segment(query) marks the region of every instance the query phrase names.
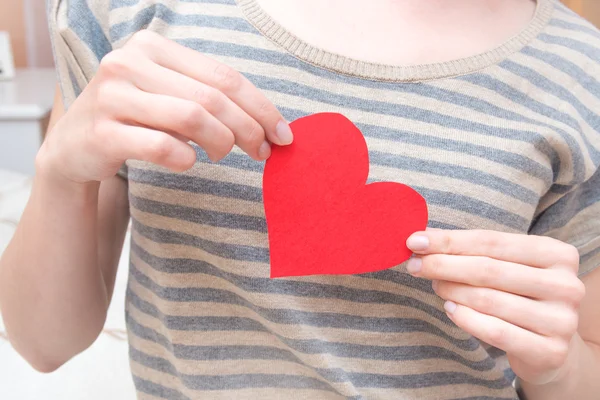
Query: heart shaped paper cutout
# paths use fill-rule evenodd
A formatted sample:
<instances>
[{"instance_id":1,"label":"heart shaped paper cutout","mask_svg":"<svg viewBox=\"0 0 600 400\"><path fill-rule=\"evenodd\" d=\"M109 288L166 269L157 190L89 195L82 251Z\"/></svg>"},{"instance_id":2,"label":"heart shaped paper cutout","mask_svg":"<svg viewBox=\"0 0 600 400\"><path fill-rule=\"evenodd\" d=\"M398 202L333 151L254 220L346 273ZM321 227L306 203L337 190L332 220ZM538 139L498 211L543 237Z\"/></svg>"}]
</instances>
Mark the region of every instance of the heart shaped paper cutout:
<instances>
[{"instance_id":1,"label":"heart shaped paper cutout","mask_svg":"<svg viewBox=\"0 0 600 400\"><path fill-rule=\"evenodd\" d=\"M343 115L332 113L321 113L298 119L290 124L295 140L290 146L273 146L272 153L265 166L263 180L263 194L270 250L271 278L323 274L354 274L378 271L393 267L407 260L413 254L406 246L406 239L413 233L427 227L427 207L424 198L410 187L399 183L381 182L366 184L369 170L368 152L365 139L359 129Z\"/></svg>"}]
</instances>

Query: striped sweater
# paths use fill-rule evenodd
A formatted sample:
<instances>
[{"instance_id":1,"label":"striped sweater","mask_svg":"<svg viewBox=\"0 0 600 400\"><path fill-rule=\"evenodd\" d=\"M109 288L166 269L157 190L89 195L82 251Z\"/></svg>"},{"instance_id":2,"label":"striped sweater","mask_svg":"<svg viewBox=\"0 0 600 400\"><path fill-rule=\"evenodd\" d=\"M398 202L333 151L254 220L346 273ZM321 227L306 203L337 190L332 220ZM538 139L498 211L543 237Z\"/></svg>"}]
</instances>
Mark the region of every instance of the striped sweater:
<instances>
[{"instance_id":1,"label":"striped sweater","mask_svg":"<svg viewBox=\"0 0 600 400\"><path fill-rule=\"evenodd\" d=\"M575 245L581 253L581 276L600 264L600 32L554 0L539 0L534 18L520 34L484 54L445 63L405 67L367 63L332 54L301 41L275 22L252 0L48 0L48 10L58 73L67 108L95 74L102 56L122 46L134 32L147 28L236 68L265 93L290 121L315 112L342 112L362 130L368 146L370 164L369 181L396 181L412 186L428 201L431 227L451 229L485 229L550 236ZM180 175L147 163L130 160L120 174L128 180L132 225L131 257L126 309L132 373L141 399L514 399L513 375L503 353L470 336L451 323L428 282L405 274L403 265L377 273L269 279L269 252L261 189L263 164L252 160L237 149L216 165L197 147L197 164Z\"/></svg>"}]
</instances>

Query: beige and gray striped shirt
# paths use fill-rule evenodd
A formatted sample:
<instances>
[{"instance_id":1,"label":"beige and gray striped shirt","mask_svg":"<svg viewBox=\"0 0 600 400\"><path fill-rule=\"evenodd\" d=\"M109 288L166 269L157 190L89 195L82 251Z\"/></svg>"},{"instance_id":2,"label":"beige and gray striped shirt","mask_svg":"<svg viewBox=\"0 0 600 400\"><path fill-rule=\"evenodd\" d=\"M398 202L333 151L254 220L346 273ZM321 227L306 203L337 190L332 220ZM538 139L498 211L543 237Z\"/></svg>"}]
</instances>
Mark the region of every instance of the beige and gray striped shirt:
<instances>
[{"instance_id":1,"label":"beige and gray striped shirt","mask_svg":"<svg viewBox=\"0 0 600 400\"><path fill-rule=\"evenodd\" d=\"M576 245L581 254L581 275L600 265L600 32L554 0L539 0L534 18L525 30L499 47L480 55L446 63L407 67L379 65L344 58L308 45L286 31L261 10L254 0L48 0L48 12L59 76L67 108L94 75L103 56L122 46L134 32L147 28L218 59L242 72L275 103L289 121L316 112L342 112L362 130L369 148L370 181L395 181L410 185L426 198L429 205L431 228L486 229L551 236ZM179 175L143 162L128 161L122 175L128 179L132 222L132 247L126 310L133 375L140 399L514 399L513 376L503 353L480 342L451 324L427 281L410 277L400 266L384 271L359 275L299 277L269 280L269 253L261 190L263 165L234 150L225 160L213 165L199 148L195 168Z\"/></svg>"}]
</instances>

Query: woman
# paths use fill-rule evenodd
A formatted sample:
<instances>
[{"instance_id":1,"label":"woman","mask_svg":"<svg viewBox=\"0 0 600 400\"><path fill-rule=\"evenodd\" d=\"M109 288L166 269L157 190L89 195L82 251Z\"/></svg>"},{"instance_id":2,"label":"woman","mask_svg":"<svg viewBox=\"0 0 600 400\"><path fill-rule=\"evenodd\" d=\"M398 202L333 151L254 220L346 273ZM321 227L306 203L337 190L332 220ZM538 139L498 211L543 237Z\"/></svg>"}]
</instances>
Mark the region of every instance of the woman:
<instances>
[{"instance_id":1,"label":"woman","mask_svg":"<svg viewBox=\"0 0 600 400\"><path fill-rule=\"evenodd\" d=\"M53 117L54 124L38 156L34 188L22 221L1 262L0 304L12 344L34 368L49 373L89 346L101 331L112 291L115 271L130 214L132 221L132 250L127 305L131 366L140 398L477 399L543 399L592 399L600 390L600 325L596 305L600 299L600 225L597 217L600 197L600 121L598 114L600 36L597 30L553 0L416 1L266 0L118 0L98 2L52 0L48 8L61 87ZM274 145L288 146L294 139L287 122L312 113L341 112L363 131L370 153L370 179L410 184L428 201L431 229L411 235L406 244L416 255L405 265L370 274L269 279L268 246L261 193L262 168Z\"/></svg>"}]
</instances>

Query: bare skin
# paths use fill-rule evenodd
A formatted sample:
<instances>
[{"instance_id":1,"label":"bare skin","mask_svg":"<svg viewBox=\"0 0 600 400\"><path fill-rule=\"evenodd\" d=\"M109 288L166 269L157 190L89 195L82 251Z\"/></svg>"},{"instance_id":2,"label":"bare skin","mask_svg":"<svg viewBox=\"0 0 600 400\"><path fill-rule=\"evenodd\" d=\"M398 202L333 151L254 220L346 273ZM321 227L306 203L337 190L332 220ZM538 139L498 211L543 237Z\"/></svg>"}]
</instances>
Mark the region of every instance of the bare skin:
<instances>
[{"instance_id":1,"label":"bare skin","mask_svg":"<svg viewBox=\"0 0 600 400\"><path fill-rule=\"evenodd\" d=\"M371 1L353 0L292 0L288 1L268 0L257 0L261 7L273 18L299 38L319 48L351 58L370 62L397 65L411 65L449 61L478 54L494 48L519 32L530 22L535 12L536 2L532 0L487 0L483 1L469 0L375 0Z\"/></svg>"},{"instance_id":2,"label":"bare skin","mask_svg":"<svg viewBox=\"0 0 600 400\"><path fill-rule=\"evenodd\" d=\"M448 316L460 327L475 336L506 351L513 370L519 377L528 400L549 400L570 398L591 399L600 391L600 381L596 378L600 373L600 312L597 306L600 296L600 268L584 278L584 284L577 278L578 258L574 247L543 237L502 234L495 232L447 232L421 233L430 241L430 248L412 248L419 256L411 262L421 261L421 269L414 275L432 280L437 294L447 301ZM264 10L297 37L319 48L354 59L393 65L414 65L449 61L478 54L493 49L524 29L535 13L536 2L527 0L450 1L440 0L376 0L367 2L354 0L292 0L284 2L273 0L257 0ZM520 284L500 288L477 276L485 259L490 266L488 273L511 270L506 279ZM565 293L555 290L530 298L528 291L534 289L541 278L551 287L568 286ZM533 260L547 259L543 264L534 266ZM443 243L453 243L455 248L444 248Z\"/></svg>"},{"instance_id":3,"label":"bare skin","mask_svg":"<svg viewBox=\"0 0 600 400\"><path fill-rule=\"evenodd\" d=\"M0 261L0 305L9 338L15 349L37 370L51 372L92 344L102 329L110 300L129 215L126 184L114 175L126 159L135 159L149 161L176 171L186 170L195 164L196 155L188 140L199 144L212 160L219 160L231 150L235 143L255 160L265 160L270 154L270 143L288 145L293 138L289 127L273 104L240 73L201 54L147 31L137 32L123 49L112 52L104 58L96 75L66 113L63 108L58 93L50 131L36 159L36 175L31 196L15 234Z\"/></svg>"},{"instance_id":4,"label":"bare skin","mask_svg":"<svg viewBox=\"0 0 600 400\"><path fill-rule=\"evenodd\" d=\"M278 112L257 89L232 70L190 50L183 49L168 40L141 33L123 49L111 54L103 63L96 77L65 114L58 95L50 133L37 158L37 171L32 194L15 236L0 261L0 305L12 345L39 371L51 372L90 345L96 338L104 323L129 215L125 182L114 175L124 159L142 159L179 171L191 167L195 158L186 140L196 141L215 161L225 156L235 142L254 159L266 159L270 153L270 143L288 144L292 139ZM584 277L585 289L576 278L577 261L574 256L533 267L527 248L509 255L515 271L527 276L533 270L551 277L556 263L565 271L560 281L565 290L559 298L547 297L530 306L534 311L555 303L561 314L526 328L517 325L527 314L498 315L469 302L473 299L460 277L462 268L456 268L456 257L493 257L489 239L500 245L515 239L511 236L477 232L476 240L465 240L460 232L418 234L428 237L430 247L413 249L422 259L421 269L413 274L437 281L436 293L456 306L447 311L455 323L476 336L492 341L499 337L495 329L531 339L531 343L499 341L514 362L529 400L590 399L599 392L600 350L600 269ZM406 65L441 62L474 55L494 48L523 29L534 14L535 2L528 0L404 0L376 0L368 2L353 0L258 0L265 10L289 30L309 43L341 55L371 62ZM524 302L523 289L481 286L477 294L485 293L493 301ZM572 255L574 250L568 245L531 238L540 255L551 254L557 247ZM526 352L552 350L549 356L528 365ZM488 330L469 322L476 319L489 322ZM429 261L435 257L444 268L432 269ZM547 340L540 340L539 329L550 329ZM165 61L159 54L177 55ZM185 65L205 66L191 71ZM144 115L162 116L148 121ZM190 89L174 92L173 87Z\"/></svg>"}]
</instances>

